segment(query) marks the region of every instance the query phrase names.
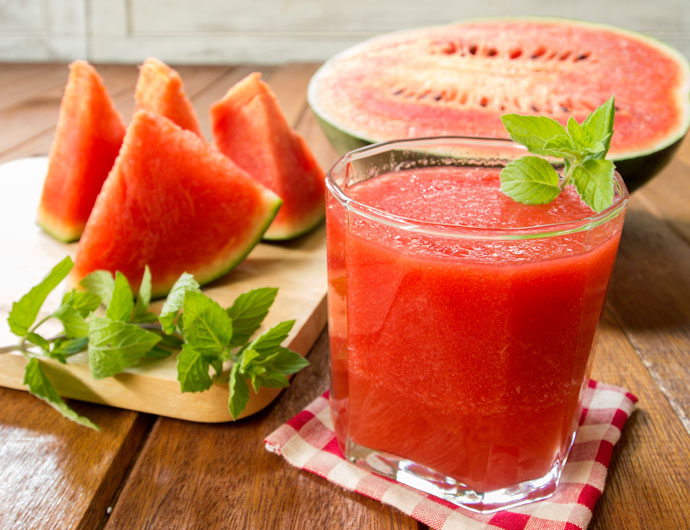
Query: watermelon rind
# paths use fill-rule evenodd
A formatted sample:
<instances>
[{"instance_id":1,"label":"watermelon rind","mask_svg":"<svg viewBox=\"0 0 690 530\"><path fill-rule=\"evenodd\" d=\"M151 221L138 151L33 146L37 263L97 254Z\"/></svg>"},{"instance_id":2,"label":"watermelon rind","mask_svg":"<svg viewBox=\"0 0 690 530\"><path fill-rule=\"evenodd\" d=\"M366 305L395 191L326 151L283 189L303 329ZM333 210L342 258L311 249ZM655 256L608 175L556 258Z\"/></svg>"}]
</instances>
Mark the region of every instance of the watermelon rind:
<instances>
[{"instance_id":1,"label":"watermelon rind","mask_svg":"<svg viewBox=\"0 0 690 530\"><path fill-rule=\"evenodd\" d=\"M317 227L325 218L325 209L323 203L320 208L316 208L312 215L313 219L306 221L302 221L294 225L282 224L284 225L273 225L263 234L263 239L267 241L283 241L297 238L303 236Z\"/></svg>"},{"instance_id":2,"label":"watermelon rind","mask_svg":"<svg viewBox=\"0 0 690 530\"><path fill-rule=\"evenodd\" d=\"M650 46L657 48L673 58L683 73L684 82L677 86L677 99L683 110L684 118L676 129L669 132L665 139L645 149L621 152L608 156L616 165L630 192L639 188L662 170L672 158L690 129L690 63L679 51L658 40L644 34L605 24L554 17L494 17L492 18L468 18L454 23L473 23L505 21L539 21L579 25L586 27L603 29L639 40ZM362 42L337 54L323 64L311 78L307 93L307 101L329 141L336 151L341 155L358 148L385 140L374 138L353 130L331 118L320 106L319 80L331 69L333 64L340 59L367 49L381 40L394 38L398 35L408 34L410 30L402 30L377 36Z\"/></svg>"},{"instance_id":3,"label":"watermelon rind","mask_svg":"<svg viewBox=\"0 0 690 530\"><path fill-rule=\"evenodd\" d=\"M84 224L75 225L66 223L54 216L44 208L39 205L36 223L42 230L50 236L64 243L70 243L78 240L83 232Z\"/></svg>"},{"instance_id":4,"label":"watermelon rind","mask_svg":"<svg viewBox=\"0 0 690 530\"><path fill-rule=\"evenodd\" d=\"M193 273L200 286L210 283L226 275L241 263L262 239L265 233L277 214L283 201L271 191L267 189L265 195L267 201L271 208L261 224L259 225L252 238L248 239L244 246L238 248L237 252L230 255L216 265L206 267L207 272L205 271ZM166 296L170 291L173 285L172 283L156 284L155 281L152 285L152 298L160 298Z\"/></svg>"}]
</instances>

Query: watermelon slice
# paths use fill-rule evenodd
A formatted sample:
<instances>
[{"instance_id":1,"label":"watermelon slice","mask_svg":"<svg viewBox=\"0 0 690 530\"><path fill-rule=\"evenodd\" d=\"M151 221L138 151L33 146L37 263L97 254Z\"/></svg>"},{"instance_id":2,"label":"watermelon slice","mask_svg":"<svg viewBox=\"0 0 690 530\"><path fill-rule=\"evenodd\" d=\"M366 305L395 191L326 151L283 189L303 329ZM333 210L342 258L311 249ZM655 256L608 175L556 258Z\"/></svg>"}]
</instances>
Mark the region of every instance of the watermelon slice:
<instances>
[{"instance_id":1,"label":"watermelon slice","mask_svg":"<svg viewBox=\"0 0 690 530\"><path fill-rule=\"evenodd\" d=\"M182 128L189 130L201 136L199 124L193 107L185 93L181 78L175 70L156 58L148 58L141 66L135 90L135 97L138 110L145 110L162 115L170 119Z\"/></svg>"},{"instance_id":2,"label":"watermelon slice","mask_svg":"<svg viewBox=\"0 0 690 530\"><path fill-rule=\"evenodd\" d=\"M253 73L232 87L221 100L211 106L211 114L213 134L218 148L259 182L272 190L283 199L283 205L265 235L265 239L281 240L296 237L314 228L324 217L324 174L301 136L291 129L272 91L260 78L260 74Z\"/></svg>"},{"instance_id":3,"label":"watermelon slice","mask_svg":"<svg viewBox=\"0 0 690 530\"><path fill-rule=\"evenodd\" d=\"M123 121L115 109L102 80L93 67L85 61L75 61L70 66L70 72L61 104L55 139L50 152L48 169L38 210L37 223L48 233L58 239L67 242L79 239L97 197L119 151L125 132Z\"/></svg>"},{"instance_id":4,"label":"watermelon slice","mask_svg":"<svg viewBox=\"0 0 690 530\"><path fill-rule=\"evenodd\" d=\"M71 278L75 284L92 271L100 269L123 272L135 288L140 282L146 263L151 268L153 296L165 295L182 272L192 273L201 284L207 283L224 274L240 262L257 243L280 207L281 201L275 194L256 182L230 160L193 133L182 129L163 116L139 110L128 128L121 151L97 201L80 241Z\"/></svg>"},{"instance_id":5,"label":"watermelon slice","mask_svg":"<svg viewBox=\"0 0 690 530\"><path fill-rule=\"evenodd\" d=\"M337 150L341 152L369 143L399 138L450 135L509 138L499 118L504 113L547 115L565 124L571 115L579 121L613 94L617 108L609 158L613 159L631 191L653 176L668 161L690 126L690 68L684 56L666 45L635 33L607 26L566 20L517 18L480 20L393 33L364 42L332 58L314 75L308 90L308 101Z\"/></svg>"}]
</instances>

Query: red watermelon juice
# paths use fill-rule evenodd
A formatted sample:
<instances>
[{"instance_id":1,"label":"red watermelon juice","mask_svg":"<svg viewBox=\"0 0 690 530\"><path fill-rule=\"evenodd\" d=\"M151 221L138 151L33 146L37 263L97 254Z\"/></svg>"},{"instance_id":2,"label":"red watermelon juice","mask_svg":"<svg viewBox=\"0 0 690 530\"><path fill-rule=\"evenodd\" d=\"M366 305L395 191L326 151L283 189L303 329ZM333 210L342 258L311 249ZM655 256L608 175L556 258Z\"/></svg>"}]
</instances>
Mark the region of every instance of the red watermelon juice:
<instances>
[{"instance_id":1,"label":"red watermelon juice","mask_svg":"<svg viewBox=\"0 0 690 530\"><path fill-rule=\"evenodd\" d=\"M553 492L576 430L580 400L589 373L592 347L620 237L627 195L620 179L614 207L595 215L570 186L550 205L520 205L499 191L500 166L483 151L490 164L482 164L479 156L468 165L419 163L419 152L408 152L413 164L388 163L389 157L362 152L336 166L329 177L328 221L329 313L332 372L331 402L338 441L346 457L372 470L483 512L547 496ZM509 148L523 155L512 143Z\"/></svg>"}]
</instances>

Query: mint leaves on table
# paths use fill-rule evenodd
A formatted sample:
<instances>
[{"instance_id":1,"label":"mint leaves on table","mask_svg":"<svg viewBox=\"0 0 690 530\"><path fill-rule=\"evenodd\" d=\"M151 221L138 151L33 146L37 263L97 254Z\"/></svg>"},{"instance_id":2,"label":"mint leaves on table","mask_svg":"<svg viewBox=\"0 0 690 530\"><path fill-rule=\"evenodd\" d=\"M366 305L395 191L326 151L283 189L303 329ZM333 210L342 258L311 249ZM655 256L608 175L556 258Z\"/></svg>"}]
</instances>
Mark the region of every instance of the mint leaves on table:
<instances>
[{"instance_id":1,"label":"mint leaves on table","mask_svg":"<svg viewBox=\"0 0 690 530\"><path fill-rule=\"evenodd\" d=\"M1 348L0 352L20 351L27 360L23 382L31 393L44 400L69 419L98 431L98 426L78 414L64 402L44 371L46 358L65 363L69 357L86 350L92 377L97 380L115 375L145 359L152 361L177 354L177 377L182 392L201 392L209 389L215 380L229 383L228 408L233 418L237 418L246 407L250 395L249 383L256 393L261 387L287 387L289 376L309 364L304 358L281 345L294 325L294 321L282 322L250 341L261 325L277 295L278 288L259 288L240 295L231 306L225 309L200 291L198 282L189 273L183 273L174 285L158 317L149 310L151 295L151 273L146 266L136 298L126 277L121 272L95 271L81 281L85 291L71 290L65 294L59 307L43 319L36 321L46 298L69 273L74 264L68 256L55 266L45 278L12 306L8 319L11 331L21 339L16 347ZM62 322L64 334L48 339L38 333L38 328L51 317ZM223 372L226 361L233 361L229 371ZM95 312L105 305L105 312Z\"/></svg>"},{"instance_id":2,"label":"mint leaves on table","mask_svg":"<svg viewBox=\"0 0 690 530\"><path fill-rule=\"evenodd\" d=\"M566 186L573 183L582 200L595 212L601 212L612 205L614 194L614 163L604 159L610 147L615 111L614 96L596 109L580 124L571 116L565 127L553 119L541 116L523 116L515 114L502 115L502 122L513 140L524 145L533 154L563 159L563 174L561 178L550 162L541 157L526 156L511 162L501 172L501 191L518 202L529 204L545 204L555 199Z\"/></svg>"}]
</instances>

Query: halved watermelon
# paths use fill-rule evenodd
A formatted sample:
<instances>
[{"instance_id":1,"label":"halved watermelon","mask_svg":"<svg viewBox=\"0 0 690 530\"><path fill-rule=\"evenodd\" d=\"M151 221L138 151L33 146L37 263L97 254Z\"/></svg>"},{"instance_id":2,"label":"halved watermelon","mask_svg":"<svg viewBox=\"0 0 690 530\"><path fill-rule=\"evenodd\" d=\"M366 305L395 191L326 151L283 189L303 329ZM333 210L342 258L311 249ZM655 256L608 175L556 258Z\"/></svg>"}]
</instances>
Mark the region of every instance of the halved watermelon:
<instances>
[{"instance_id":1,"label":"halved watermelon","mask_svg":"<svg viewBox=\"0 0 690 530\"><path fill-rule=\"evenodd\" d=\"M190 272L202 285L224 274L240 262L257 243L280 207L281 201L275 194L255 181L234 163L196 135L179 127L165 117L139 110L128 128L121 151L97 201L80 241L71 278L76 284L87 274L98 269L120 271L126 275L134 287L138 286L147 263L151 270L153 296L161 296L167 293L182 272Z\"/></svg>"},{"instance_id":2,"label":"halved watermelon","mask_svg":"<svg viewBox=\"0 0 690 530\"><path fill-rule=\"evenodd\" d=\"M155 58L147 58L140 67L140 71L135 90L135 97L137 105L137 110L146 110L167 117L181 127L191 131L201 136L199 124L193 107L186 95L181 78L177 72L166 64Z\"/></svg>"},{"instance_id":3,"label":"halved watermelon","mask_svg":"<svg viewBox=\"0 0 690 530\"><path fill-rule=\"evenodd\" d=\"M479 20L399 32L375 38L345 51L328 61L314 76L308 89L308 100L334 146L341 152L372 142L399 138L450 135L509 138L499 119L503 113L537 114L549 116L565 124L570 115L579 121L609 97L615 94L616 114L610 154L631 190L653 176L668 160L690 127L690 68L686 59L674 49L644 36L613 27L569 20L516 18Z\"/></svg>"},{"instance_id":4,"label":"halved watermelon","mask_svg":"<svg viewBox=\"0 0 690 530\"><path fill-rule=\"evenodd\" d=\"M105 88L103 81L93 67L85 61L75 61L70 66L70 72L61 105L55 138L50 152L48 169L38 210L37 222L46 232L60 240L68 242L79 239L96 199L119 151L125 132L124 124Z\"/></svg>"},{"instance_id":5,"label":"halved watermelon","mask_svg":"<svg viewBox=\"0 0 690 530\"><path fill-rule=\"evenodd\" d=\"M302 137L291 129L272 91L260 78L260 74L253 73L232 87L223 98L211 106L212 129L217 147L259 182L272 190L283 199L283 205L265 235L265 239L281 240L296 237L314 228L325 217L324 198L325 191L324 174Z\"/></svg>"}]
</instances>

